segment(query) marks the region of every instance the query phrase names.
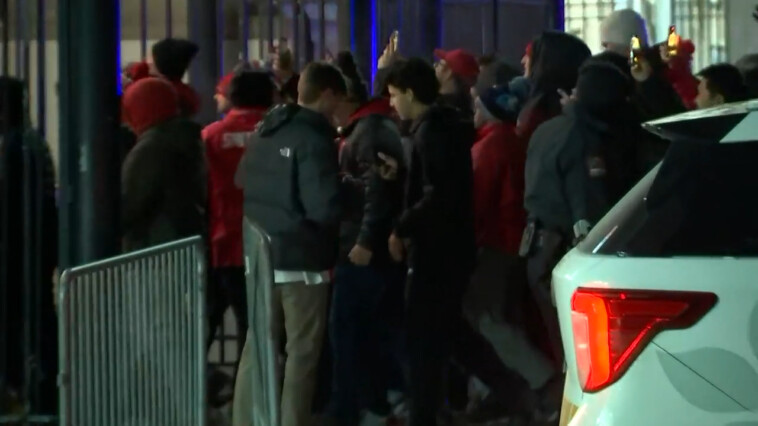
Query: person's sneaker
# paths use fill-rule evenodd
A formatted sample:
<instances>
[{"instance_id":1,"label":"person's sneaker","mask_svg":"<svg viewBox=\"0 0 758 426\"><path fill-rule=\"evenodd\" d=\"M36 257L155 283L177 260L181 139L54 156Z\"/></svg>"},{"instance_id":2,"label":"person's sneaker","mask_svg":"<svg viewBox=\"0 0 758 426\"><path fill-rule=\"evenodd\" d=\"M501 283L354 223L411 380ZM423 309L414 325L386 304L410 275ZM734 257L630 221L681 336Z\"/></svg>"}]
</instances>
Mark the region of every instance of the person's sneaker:
<instances>
[{"instance_id":1,"label":"person's sneaker","mask_svg":"<svg viewBox=\"0 0 758 426\"><path fill-rule=\"evenodd\" d=\"M546 384L538 391L539 397L539 404L535 411L533 424L536 426L547 426L556 425L559 423L561 404L563 396L563 391L565 379L563 375L557 375Z\"/></svg>"},{"instance_id":2,"label":"person's sneaker","mask_svg":"<svg viewBox=\"0 0 758 426\"><path fill-rule=\"evenodd\" d=\"M537 408L537 396L532 391L526 391L515 397L505 398L491 394L480 403L474 410L467 413L466 419L469 424L474 425L506 424L511 425L526 425L532 417L534 412Z\"/></svg>"},{"instance_id":3,"label":"person's sneaker","mask_svg":"<svg viewBox=\"0 0 758 426\"><path fill-rule=\"evenodd\" d=\"M490 395L475 406L468 412L467 412L465 417L467 422L472 425L487 425L492 423L506 420L514 414L509 404L504 403L503 401Z\"/></svg>"}]
</instances>

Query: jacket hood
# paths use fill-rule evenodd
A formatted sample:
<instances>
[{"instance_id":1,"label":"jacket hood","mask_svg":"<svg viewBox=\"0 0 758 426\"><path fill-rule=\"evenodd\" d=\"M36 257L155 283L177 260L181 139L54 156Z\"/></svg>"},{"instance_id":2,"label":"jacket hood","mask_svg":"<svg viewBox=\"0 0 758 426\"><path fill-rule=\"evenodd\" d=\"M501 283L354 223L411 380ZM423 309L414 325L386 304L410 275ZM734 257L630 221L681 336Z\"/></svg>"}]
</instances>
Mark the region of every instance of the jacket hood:
<instances>
[{"instance_id":1,"label":"jacket hood","mask_svg":"<svg viewBox=\"0 0 758 426\"><path fill-rule=\"evenodd\" d=\"M198 94L189 86L181 81L171 81L173 85L178 97L179 108L182 115L191 116L195 114L199 111L201 102Z\"/></svg>"},{"instance_id":2,"label":"jacket hood","mask_svg":"<svg viewBox=\"0 0 758 426\"><path fill-rule=\"evenodd\" d=\"M558 90L562 90L568 93L575 87L580 67L591 55L590 50L584 42L575 36L561 32L551 31L546 31L533 42L532 71L530 78L532 83L531 97L545 96L556 101L559 99Z\"/></svg>"},{"instance_id":3,"label":"jacket hood","mask_svg":"<svg viewBox=\"0 0 758 426\"><path fill-rule=\"evenodd\" d=\"M179 112L179 105L177 93L172 84L164 79L149 77L140 80L130 85L123 96L122 105L123 120L131 129L138 136L158 123L164 122L177 116Z\"/></svg>"},{"instance_id":4,"label":"jacket hood","mask_svg":"<svg viewBox=\"0 0 758 426\"><path fill-rule=\"evenodd\" d=\"M188 144L200 144L201 138L202 126L190 120L183 117L177 117L158 124L145 131L141 137L144 140L154 137L160 138L160 142L164 147L168 147L178 155L184 155L191 156L197 154L193 151L187 151Z\"/></svg>"},{"instance_id":5,"label":"jacket hood","mask_svg":"<svg viewBox=\"0 0 758 426\"><path fill-rule=\"evenodd\" d=\"M336 131L326 117L319 113L295 104L280 104L269 111L260 123L258 130L261 135L265 137L274 134L290 122L298 122L302 124L322 131L332 133L336 139L337 134Z\"/></svg>"},{"instance_id":6,"label":"jacket hood","mask_svg":"<svg viewBox=\"0 0 758 426\"><path fill-rule=\"evenodd\" d=\"M349 124L339 129L340 136L344 138L349 136L358 124L360 120L367 117L376 115L391 118L395 118L395 112L389 103L389 99L381 97L378 97L370 100L356 109L349 117Z\"/></svg>"},{"instance_id":7,"label":"jacket hood","mask_svg":"<svg viewBox=\"0 0 758 426\"><path fill-rule=\"evenodd\" d=\"M352 123L369 115L378 114L380 115L391 116L395 113L392 107L388 98L378 97L370 100L358 108L350 117L350 122Z\"/></svg>"},{"instance_id":8,"label":"jacket hood","mask_svg":"<svg viewBox=\"0 0 758 426\"><path fill-rule=\"evenodd\" d=\"M180 80L187 71L191 62L199 51L199 47L194 43L188 40L168 38L160 41L155 44L152 49L153 61L158 71L169 80L176 81Z\"/></svg>"},{"instance_id":9,"label":"jacket hood","mask_svg":"<svg viewBox=\"0 0 758 426\"><path fill-rule=\"evenodd\" d=\"M412 122L410 129L410 133L415 133L422 124L429 124L441 128L448 129L452 132L470 147L476 140L476 131L471 122L464 115L460 110L451 106L442 104L438 104L432 106L422 115Z\"/></svg>"},{"instance_id":10,"label":"jacket hood","mask_svg":"<svg viewBox=\"0 0 758 426\"><path fill-rule=\"evenodd\" d=\"M597 61L593 61L582 67L578 78L576 87L578 96L576 103L580 105L585 109L599 115L615 114L615 108L628 102L633 90L633 82L619 69L614 64Z\"/></svg>"}]
</instances>

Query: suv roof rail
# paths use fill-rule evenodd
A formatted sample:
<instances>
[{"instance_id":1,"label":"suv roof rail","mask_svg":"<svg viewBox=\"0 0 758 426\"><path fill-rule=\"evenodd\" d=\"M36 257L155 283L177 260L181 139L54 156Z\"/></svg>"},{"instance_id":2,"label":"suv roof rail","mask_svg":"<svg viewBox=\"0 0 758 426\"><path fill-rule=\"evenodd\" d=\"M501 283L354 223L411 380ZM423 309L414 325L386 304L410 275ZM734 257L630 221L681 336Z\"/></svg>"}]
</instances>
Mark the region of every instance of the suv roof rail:
<instances>
[{"instance_id":1,"label":"suv roof rail","mask_svg":"<svg viewBox=\"0 0 758 426\"><path fill-rule=\"evenodd\" d=\"M642 125L648 131L665 139L674 140L688 140L711 143L733 143L758 141L758 100L752 100L722 105L707 109L690 111L647 122Z\"/></svg>"}]
</instances>

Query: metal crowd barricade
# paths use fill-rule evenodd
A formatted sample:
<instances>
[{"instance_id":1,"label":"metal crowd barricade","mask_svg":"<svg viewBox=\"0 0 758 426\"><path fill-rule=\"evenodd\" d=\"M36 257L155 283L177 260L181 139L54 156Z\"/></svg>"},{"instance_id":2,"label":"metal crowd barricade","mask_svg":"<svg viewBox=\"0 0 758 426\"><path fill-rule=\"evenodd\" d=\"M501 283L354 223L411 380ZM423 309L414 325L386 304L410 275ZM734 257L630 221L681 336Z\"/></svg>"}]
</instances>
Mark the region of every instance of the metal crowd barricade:
<instances>
[{"instance_id":1,"label":"metal crowd barricade","mask_svg":"<svg viewBox=\"0 0 758 426\"><path fill-rule=\"evenodd\" d=\"M254 426L275 426L279 424L280 410L280 391L277 356L278 352L279 331L275 326L272 306L274 278L269 236L258 226L246 218L243 227L248 306L248 330L246 343L247 349L243 352L243 356L249 356L250 368L248 379L252 381L252 399L249 406Z\"/></svg>"},{"instance_id":2,"label":"metal crowd barricade","mask_svg":"<svg viewBox=\"0 0 758 426\"><path fill-rule=\"evenodd\" d=\"M206 263L201 237L193 237L68 270L61 277L58 299L60 349L60 417L62 426L177 426L206 425L205 362L205 301Z\"/></svg>"}]
</instances>

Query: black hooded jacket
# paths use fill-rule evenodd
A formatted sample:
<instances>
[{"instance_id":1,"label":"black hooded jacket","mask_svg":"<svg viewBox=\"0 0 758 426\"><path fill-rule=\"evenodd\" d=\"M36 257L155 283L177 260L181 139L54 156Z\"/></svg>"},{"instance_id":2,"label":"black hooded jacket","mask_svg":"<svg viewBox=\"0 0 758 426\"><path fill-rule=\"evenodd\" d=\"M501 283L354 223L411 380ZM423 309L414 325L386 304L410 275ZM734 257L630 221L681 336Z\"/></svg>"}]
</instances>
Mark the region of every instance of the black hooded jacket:
<instances>
[{"instance_id":1,"label":"black hooded jacket","mask_svg":"<svg viewBox=\"0 0 758 426\"><path fill-rule=\"evenodd\" d=\"M645 82L634 82L634 90L632 96L632 103L634 110L629 113L636 115L639 123L686 111L678 94L663 75L663 67L656 46L654 50L646 50L645 55L651 63L654 73ZM669 146L669 141L665 140L654 134L643 132L638 141L636 156L637 174L640 179L663 158ZM628 59L617 53L607 51L593 57L592 61L606 62L615 65L633 81Z\"/></svg>"},{"instance_id":2,"label":"black hooded jacket","mask_svg":"<svg viewBox=\"0 0 758 426\"><path fill-rule=\"evenodd\" d=\"M594 224L632 187L636 177L634 160L637 141L642 131L632 105L626 100L631 90L631 83L614 66L607 64L595 64L590 70L583 70L577 89L579 100L567 106L563 114L545 123L534 133L527 153L525 204L530 220L537 222L543 227L560 233L570 240L573 235L573 226L582 219Z\"/></svg>"},{"instance_id":3,"label":"black hooded jacket","mask_svg":"<svg viewBox=\"0 0 758 426\"><path fill-rule=\"evenodd\" d=\"M271 238L274 268L278 270L322 272L331 269L336 263L341 202L339 195L339 170L335 140L336 132L327 119L321 114L294 104L276 106L264 118L241 160L236 180L238 186L244 188L244 211L246 216L265 230Z\"/></svg>"},{"instance_id":4,"label":"black hooded jacket","mask_svg":"<svg viewBox=\"0 0 758 426\"><path fill-rule=\"evenodd\" d=\"M411 266L458 268L469 269L474 267L475 237L473 225L473 178L471 154L470 150L476 136L473 126L458 110L447 106L434 105L411 124L410 131L411 146L403 212L395 228L395 234L401 238L407 238L411 240L410 260Z\"/></svg>"},{"instance_id":5,"label":"black hooded jacket","mask_svg":"<svg viewBox=\"0 0 758 426\"><path fill-rule=\"evenodd\" d=\"M207 172L199 125L181 117L154 126L138 137L135 147L129 152L122 166L122 218L125 251L137 250L195 235L206 235Z\"/></svg>"},{"instance_id":6,"label":"black hooded jacket","mask_svg":"<svg viewBox=\"0 0 758 426\"><path fill-rule=\"evenodd\" d=\"M0 77L0 248L0 323L9 326L0 330L4 344L0 345L1 372L5 373L5 384L11 388L22 389L24 382L24 372L27 361L19 349L24 347L23 323L26 316L23 311L26 302L38 309L39 322L35 324L35 332L42 344L38 366L41 377L54 378L42 380L41 395L55 392L55 378L57 370L57 328L55 312L51 295L53 270L58 263L58 218L56 206L54 166L48 145L35 130L25 128L24 83L20 80L9 77ZM37 301L24 300L26 280L31 280L30 295L37 294ZM49 398L42 398L40 409L47 410ZM26 276L26 260L32 265L31 276ZM33 234L31 240L26 238L25 233L28 225ZM31 253L31 259L25 259L27 253ZM37 230L39 238L33 237Z\"/></svg>"},{"instance_id":7,"label":"black hooded jacket","mask_svg":"<svg viewBox=\"0 0 758 426\"><path fill-rule=\"evenodd\" d=\"M394 222L402 207L402 179L405 173L402 166L405 162L400 132L395 122L389 114L391 107L386 99L378 98L366 103L353 114L352 122L340 131L344 141L344 146L340 155L340 166L344 175L344 204L345 210L340 229L340 260L345 261L349 252L356 243L373 251L372 263L376 265L386 264L390 260L388 250L387 240L392 230ZM378 172L378 153L384 153L397 160L401 167L398 180L390 181L382 179Z\"/></svg>"}]
</instances>

